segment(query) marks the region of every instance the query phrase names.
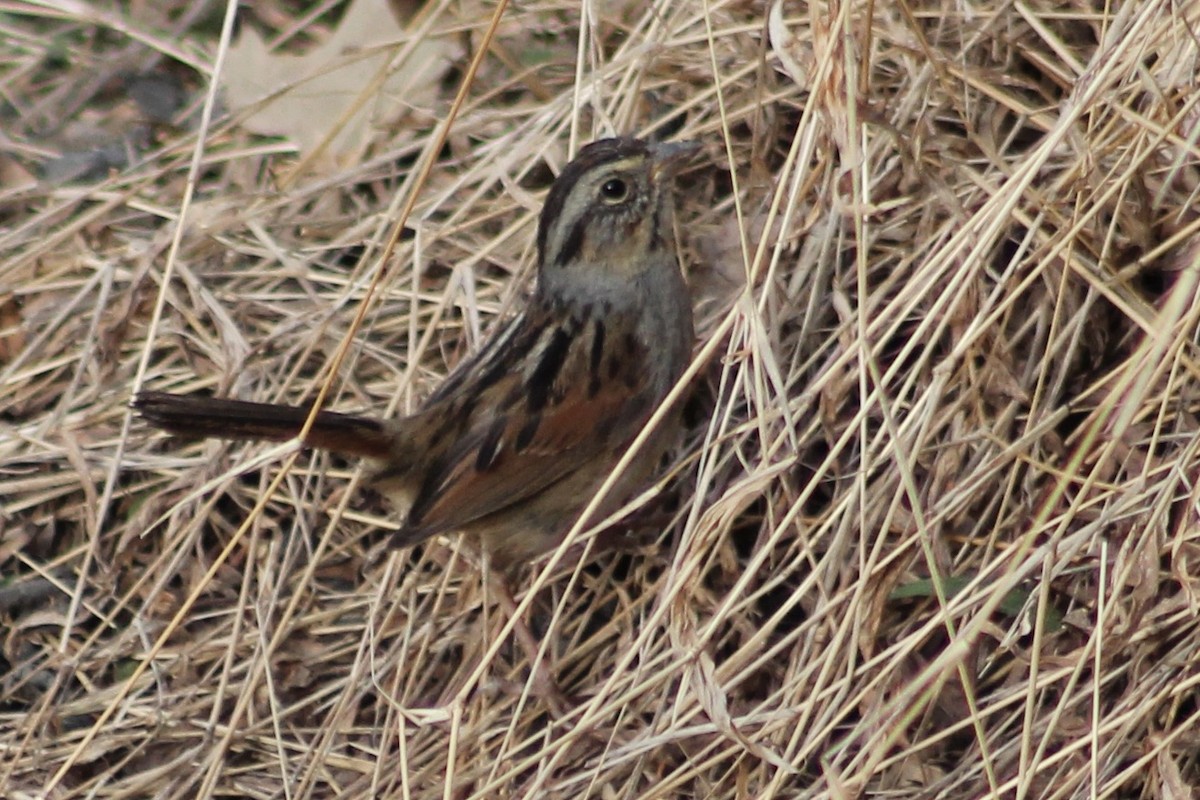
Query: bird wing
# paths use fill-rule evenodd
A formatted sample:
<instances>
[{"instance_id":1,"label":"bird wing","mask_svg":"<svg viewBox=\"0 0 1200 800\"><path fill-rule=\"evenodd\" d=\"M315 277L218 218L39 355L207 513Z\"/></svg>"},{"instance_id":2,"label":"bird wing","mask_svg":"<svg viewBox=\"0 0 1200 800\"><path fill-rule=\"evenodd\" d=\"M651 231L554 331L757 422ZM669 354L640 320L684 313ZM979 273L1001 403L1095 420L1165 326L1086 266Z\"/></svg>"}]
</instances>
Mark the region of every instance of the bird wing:
<instances>
[{"instance_id":1,"label":"bird wing","mask_svg":"<svg viewBox=\"0 0 1200 800\"><path fill-rule=\"evenodd\" d=\"M605 324L600 319L581 319L570 325L553 327L530 325L530 334L509 340L514 351L531 355L514 361L533 366L521 374L508 374L483 388L478 410L464 432L429 465L397 544L413 544L439 532L457 529L490 514L531 499L583 469L596 469L598 480L653 410L642 349L631 336L615 348L604 348Z\"/></svg>"}]
</instances>

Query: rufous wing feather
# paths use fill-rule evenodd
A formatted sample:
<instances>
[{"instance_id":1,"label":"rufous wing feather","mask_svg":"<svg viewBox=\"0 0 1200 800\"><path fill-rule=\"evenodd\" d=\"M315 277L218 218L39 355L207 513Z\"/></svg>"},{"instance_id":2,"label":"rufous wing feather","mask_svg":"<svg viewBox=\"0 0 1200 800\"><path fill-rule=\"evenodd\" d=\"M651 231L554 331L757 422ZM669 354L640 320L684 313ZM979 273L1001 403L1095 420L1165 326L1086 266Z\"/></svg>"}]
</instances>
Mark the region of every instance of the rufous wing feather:
<instances>
[{"instance_id":1,"label":"rufous wing feather","mask_svg":"<svg viewBox=\"0 0 1200 800\"><path fill-rule=\"evenodd\" d=\"M533 324L527 329L536 336L513 338L509 347L539 354L538 366L521 375L511 374L489 386L487 392L497 401L478 404L486 412L475 415L465 433L430 463L414 499L406 525L395 540L399 546L412 544L436 533L453 530L540 495L581 468L596 470L596 461L619 453L621 443L633 439L652 410L653 400L642 365L646 353L632 342L621 351L623 357L608 364L595 359L597 338L605 336L602 322L585 318L566 328ZM570 338L559 352L554 349L564 335ZM607 380L592 380L592 374L603 372ZM555 369L541 368L553 362Z\"/></svg>"},{"instance_id":2,"label":"rufous wing feather","mask_svg":"<svg viewBox=\"0 0 1200 800\"><path fill-rule=\"evenodd\" d=\"M487 515L528 500L571 476L576 469L611 450L601 426L610 425L614 419L631 420L619 410L631 397L614 387L591 398L578 398L583 386L538 418L535 431L529 432L530 421L517 416L497 417L492 428L462 441L468 446L451 454L437 469L431 469L411 509L406 526L397 534L396 545L405 547L440 532L457 529ZM613 430L607 436L629 435L625 430L633 426L624 424L621 431Z\"/></svg>"}]
</instances>

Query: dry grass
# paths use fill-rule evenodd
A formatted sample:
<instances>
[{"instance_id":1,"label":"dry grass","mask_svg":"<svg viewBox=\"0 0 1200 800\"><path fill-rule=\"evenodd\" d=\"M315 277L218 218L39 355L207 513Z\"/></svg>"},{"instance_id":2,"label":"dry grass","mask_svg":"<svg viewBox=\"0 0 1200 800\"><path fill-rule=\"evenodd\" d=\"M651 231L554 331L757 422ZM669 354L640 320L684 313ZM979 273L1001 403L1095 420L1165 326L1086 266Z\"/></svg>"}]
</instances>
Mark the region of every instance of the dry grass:
<instances>
[{"instance_id":1,"label":"dry grass","mask_svg":"<svg viewBox=\"0 0 1200 800\"><path fill-rule=\"evenodd\" d=\"M429 7L431 24L465 47L431 107L411 110L338 168L296 173L297 153L215 116L188 189L222 12L162 2L130 11L6 6L0 213L0 794L7 798L378 797L1186 797L1200 782L1200 413L1197 317L1200 313L1200 6L1188 3L1018 2L984 14L958 3L778 5L714 3L602 3L582 39L577 4L531 3L508 9L442 149L435 136L495 4ZM685 175L680 225L700 331L688 442L670 475L633 514L638 547L569 553L524 575L520 623L543 649L537 672L473 560L450 538L372 562L391 522L348 465L304 453L292 468L277 449L165 440L131 419L126 403L136 386L294 400L316 393L347 336L354 346L330 383L332 408L407 410L528 286L539 192L576 143L616 129L703 140L706 163ZM21 183L69 145L74 125L128 133L134 125L123 87L131 71L174 75L187 98L171 124L140 125L129 163L98 175ZM381 250L411 196L410 235L381 268ZM414 190L415 167L436 154L427 182ZM370 303L360 331L350 325L361 302Z\"/></svg>"}]
</instances>

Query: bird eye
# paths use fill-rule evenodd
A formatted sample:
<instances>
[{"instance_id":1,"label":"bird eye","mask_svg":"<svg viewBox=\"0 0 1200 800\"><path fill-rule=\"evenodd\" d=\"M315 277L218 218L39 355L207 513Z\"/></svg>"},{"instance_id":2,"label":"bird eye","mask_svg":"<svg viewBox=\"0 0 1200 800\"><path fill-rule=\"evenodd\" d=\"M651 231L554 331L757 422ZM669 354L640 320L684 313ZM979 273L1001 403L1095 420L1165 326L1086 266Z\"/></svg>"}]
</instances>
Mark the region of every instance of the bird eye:
<instances>
[{"instance_id":1,"label":"bird eye","mask_svg":"<svg viewBox=\"0 0 1200 800\"><path fill-rule=\"evenodd\" d=\"M601 198L606 202L612 204L618 203L626 199L628 195L628 186L625 181L618 178L613 178L608 180L601 186L600 191Z\"/></svg>"}]
</instances>

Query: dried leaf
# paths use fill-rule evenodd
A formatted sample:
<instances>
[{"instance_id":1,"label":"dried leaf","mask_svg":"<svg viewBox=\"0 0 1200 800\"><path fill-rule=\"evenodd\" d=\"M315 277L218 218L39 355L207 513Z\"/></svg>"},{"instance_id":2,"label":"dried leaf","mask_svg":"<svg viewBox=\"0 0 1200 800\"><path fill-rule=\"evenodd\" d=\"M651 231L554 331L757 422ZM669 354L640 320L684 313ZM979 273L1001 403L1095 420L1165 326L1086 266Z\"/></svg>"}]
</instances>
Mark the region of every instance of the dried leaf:
<instances>
[{"instance_id":1,"label":"dried leaf","mask_svg":"<svg viewBox=\"0 0 1200 800\"><path fill-rule=\"evenodd\" d=\"M302 55L272 52L254 29L247 27L228 52L224 89L233 109L256 109L244 120L245 127L260 134L284 136L294 141L305 155L312 154L329 139L325 151L335 163L350 163L397 116L410 109L427 107L435 100L437 84L448 67L455 49L450 37L428 38L418 41L402 64L390 71L381 87L369 94L376 78L414 35L399 24L385 0L354 0L331 38Z\"/></svg>"}]
</instances>

